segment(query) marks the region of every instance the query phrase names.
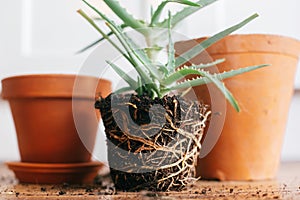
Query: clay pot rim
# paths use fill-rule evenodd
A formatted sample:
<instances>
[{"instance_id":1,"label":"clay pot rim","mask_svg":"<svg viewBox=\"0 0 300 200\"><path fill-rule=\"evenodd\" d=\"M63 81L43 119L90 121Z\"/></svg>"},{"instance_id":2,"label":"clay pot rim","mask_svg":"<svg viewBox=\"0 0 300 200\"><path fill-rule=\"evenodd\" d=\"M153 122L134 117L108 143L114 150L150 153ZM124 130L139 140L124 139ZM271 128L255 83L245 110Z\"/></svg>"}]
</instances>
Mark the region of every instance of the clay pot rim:
<instances>
[{"instance_id":1,"label":"clay pot rim","mask_svg":"<svg viewBox=\"0 0 300 200\"><path fill-rule=\"evenodd\" d=\"M224 49L226 49L226 53L245 53L249 52L266 53L285 54L294 57L298 59L300 52L300 40L295 38L283 35L275 34L253 33L255 34L235 34L229 35L212 45L213 46L208 48L211 55L218 54L223 54L218 52L220 48L224 53ZM206 37L202 37L184 41L180 41L177 43L186 42L190 42L197 41L197 43L205 39L209 38L207 35ZM282 45L280 49L273 47L278 45ZM263 43L268 45L257 45ZM231 44L235 41L235 45ZM257 40L261 41L259 44ZM251 43L251 40L255 41Z\"/></svg>"},{"instance_id":2,"label":"clay pot rim","mask_svg":"<svg viewBox=\"0 0 300 200\"><path fill-rule=\"evenodd\" d=\"M84 75L72 74L58 74L52 73L50 74L32 74L16 75L10 76L3 79L2 78L2 82L4 81L16 79L23 78L44 78L48 77L50 78L63 77L67 79L70 78L78 77L87 78L94 78L100 80L109 84L112 82L107 79L101 78L99 78L95 76Z\"/></svg>"},{"instance_id":3,"label":"clay pot rim","mask_svg":"<svg viewBox=\"0 0 300 200\"><path fill-rule=\"evenodd\" d=\"M94 167L101 167L105 165L101 162L96 161L72 163L39 163L23 162L19 162L15 161L17 162L7 162L6 165L8 165L10 167L18 168L19 170L23 170L25 171L35 169L50 170L48 171L54 172L61 169L66 170L78 170L83 168Z\"/></svg>"},{"instance_id":4,"label":"clay pot rim","mask_svg":"<svg viewBox=\"0 0 300 200\"><path fill-rule=\"evenodd\" d=\"M2 79L2 91L1 95L3 99L26 98L68 98L72 97L85 98L90 98L94 99L95 96L94 92L99 82L102 87L111 87L111 81L93 76L73 74L56 74L52 73L50 74L32 74L16 75L8 77ZM25 84L30 85L25 89L18 88ZM76 83L79 89L73 91L73 87ZM58 81L65 81L64 84L53 83ZM39 84L29 84L30 81L37 82ZM86 90L84 90L84 85L87 85ZM11 89L13 86L14 90ZM52 82L52 84L48 83Z\"/></svg>"},{"instance_id":5,"label":"clay pot rim","mask_svg":"<svg viewBox=\"0 0 300 200\"><path fill-rule=\"evenodd\" d=\"M20 182L27 183L52 184L60 184L64 182L77 183L89 183L93 182L93 179L104 166L103 162L94 161L89 162L81 163L68 163L70 164L62 163L49 164L47 163L35 163L13 162L6 162L6 166L14 172L16 177ZM70 180L70 176L75 177L74 180Z\"/></svg>"}]
</instances>

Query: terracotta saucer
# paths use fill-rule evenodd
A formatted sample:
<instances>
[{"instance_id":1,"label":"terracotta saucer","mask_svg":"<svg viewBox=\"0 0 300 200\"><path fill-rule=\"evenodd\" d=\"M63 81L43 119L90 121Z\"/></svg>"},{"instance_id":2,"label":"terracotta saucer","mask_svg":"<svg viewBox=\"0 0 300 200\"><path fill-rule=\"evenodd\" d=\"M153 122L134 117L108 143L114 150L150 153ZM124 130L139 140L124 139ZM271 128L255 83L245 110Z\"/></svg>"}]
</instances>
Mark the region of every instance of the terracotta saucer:
<instances>
[{"instance_id":1,"label":"terracotta saucer","mask_svg":"<svg viewBox=\"0 0 300 200\"><path fill-rule=\"evenodd\" d=\"M92 183L94 179L97 175L100 168L103 167L103 163L99 162L95 162L91 162L79 163L61 163L57 164L51 163L52 164L44 163L36 163L14 162L6 162L7 166L13 171L16 177L19 181L21 183L50 184L55 184L66 183L75 184L88 183Z\"/></svg>"}]
</instances>

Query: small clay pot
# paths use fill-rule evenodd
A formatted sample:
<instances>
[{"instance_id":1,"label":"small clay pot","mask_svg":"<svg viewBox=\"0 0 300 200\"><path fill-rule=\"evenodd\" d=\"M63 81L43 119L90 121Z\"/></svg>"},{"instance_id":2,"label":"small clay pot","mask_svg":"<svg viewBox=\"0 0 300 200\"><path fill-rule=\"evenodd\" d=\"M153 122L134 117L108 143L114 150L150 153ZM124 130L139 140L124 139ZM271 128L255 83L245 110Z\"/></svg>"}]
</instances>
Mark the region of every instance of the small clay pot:
<instances>
[{"instance_id":1,"label":"small clay pot","mask_svg":"<svg viewBox=\"0 0 300 200\"><path fill-rule=\"evenodd\" d=\"M41 163L66 163L91 162L91 153L94 147L98 124L99 116L97 117L94 107L94 100L97 93L101 93L101 96L107 96L111 91L111 82L94 77L56 74L43 74L38 75L27 75L10 77L2 80L2 97L8 100L11 108L16 130L21 160L22 162ZM79 131L77 127L85 127L85 129Z\"/></svg>"},{"instance_id":2,"label":"small clay pot","mask_svg":"<svg viewBox=\"0 0 300 200\"><path fill-rule=\"evenodd\" d=\"M88 184L92 183L97 175L99 170L103 167L103 163L99 162L91 161L93 162L79 163L36 163L14 162L10 162L6 163L9 169L13 170L16 177L21 183L46 184L61 184L65 183L76 184Z\"/></svg>"},{"instance_id":3,"label":"small clay pot","mask_svg":"<svg viewBox=\"0 0 300 200\"><path fill-rule=\"evenodd\" d=\"M212 106L212 120L210 125L201 150L204 154L200 154L201 158L198 163L197 173L203 178L209 179L232 180L256 180L271 179L275 177L277 172L280 160L281 150L289 109L290 103L293 93L295 74L300 52L300 42L294 39L282 36L258 34L250 34L248 35L232 35L224 38L207 49L206 52L199 55L192 59L192 62L198 64L216 59L225 58L225 62L217 65L217 70L221 72L244 67L262 64L270 64L270 66L224 80L225 84L238 101L241 108L241 112L236 112L229 103L226 102L219 91L209 84L210 92L207 86L194 87L194 91L199 99ZM182 54L186 50L207 38L201 38L196 40L185 41L177 44L176 49L178 54ZM221 116L225 116L225 120L214 120ZM218 132L218 127L221 127L221 133L220 138Z\"/></svg>"}]
</instances>

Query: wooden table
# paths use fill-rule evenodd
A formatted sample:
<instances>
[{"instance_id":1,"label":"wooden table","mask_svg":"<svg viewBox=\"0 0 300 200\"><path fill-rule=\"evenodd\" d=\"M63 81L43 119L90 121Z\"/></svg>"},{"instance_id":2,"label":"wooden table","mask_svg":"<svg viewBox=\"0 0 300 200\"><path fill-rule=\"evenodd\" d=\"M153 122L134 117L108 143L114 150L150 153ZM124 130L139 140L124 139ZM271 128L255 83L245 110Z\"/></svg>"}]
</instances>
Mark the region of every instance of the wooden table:
<instances>
[{"instance_id":1,"label":"wooden table","mask_svg":"<svg viewBox=\"0 0 300 200\"><path fill-rule=\"evenodd\" d=\"M112 194L114 192L112 188L107 185L105 177L99 184L88 185L72 186L67 184L57 185L44 185L18 184L11 171L10 172L4 164L0 165L0 199L81 199L110 199L114 200L119 199L166 199L182 199L237 199L300 199L300 162L293 163L282 163L277 179L270 181L244 182L228 182L206 181L199 181L185 191L177 192L158 193L146 192L133 193L119 192Z\"/></svg>"}]
</instances>

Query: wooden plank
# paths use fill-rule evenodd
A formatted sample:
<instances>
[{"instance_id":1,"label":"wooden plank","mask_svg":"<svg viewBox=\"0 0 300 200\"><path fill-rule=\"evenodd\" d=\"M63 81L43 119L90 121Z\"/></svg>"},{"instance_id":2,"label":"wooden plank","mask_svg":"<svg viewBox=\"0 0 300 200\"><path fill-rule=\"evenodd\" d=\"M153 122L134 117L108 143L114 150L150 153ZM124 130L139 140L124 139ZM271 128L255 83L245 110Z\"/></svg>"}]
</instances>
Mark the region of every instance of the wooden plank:
<instances>
[{"instance_id":1,"label":"wooden plank","mask_svg":"<svg viewBox=\"0 0 300 200\"><path fill-rule=\"evenodd\" d=\"M100 199L155 199L179 199L183 200L200 199L273 199L295 199L300 198L300 162L293 163L282 163L277 180L242 182L235 182L203 181L199 181L185 190L180 192L166 192L156 193L144 191L140 192L118 192L112 195L113 191L109 182L108 176L100 178L103 181L98 181L98 184L86 185L70 185L66 184L58 185L18 184L17 180L14 177L12 172L7 169L4 165L0 165L0 199L17 199L19 198L31 200L38 199Z\"/></svg>"}]
</instances>

